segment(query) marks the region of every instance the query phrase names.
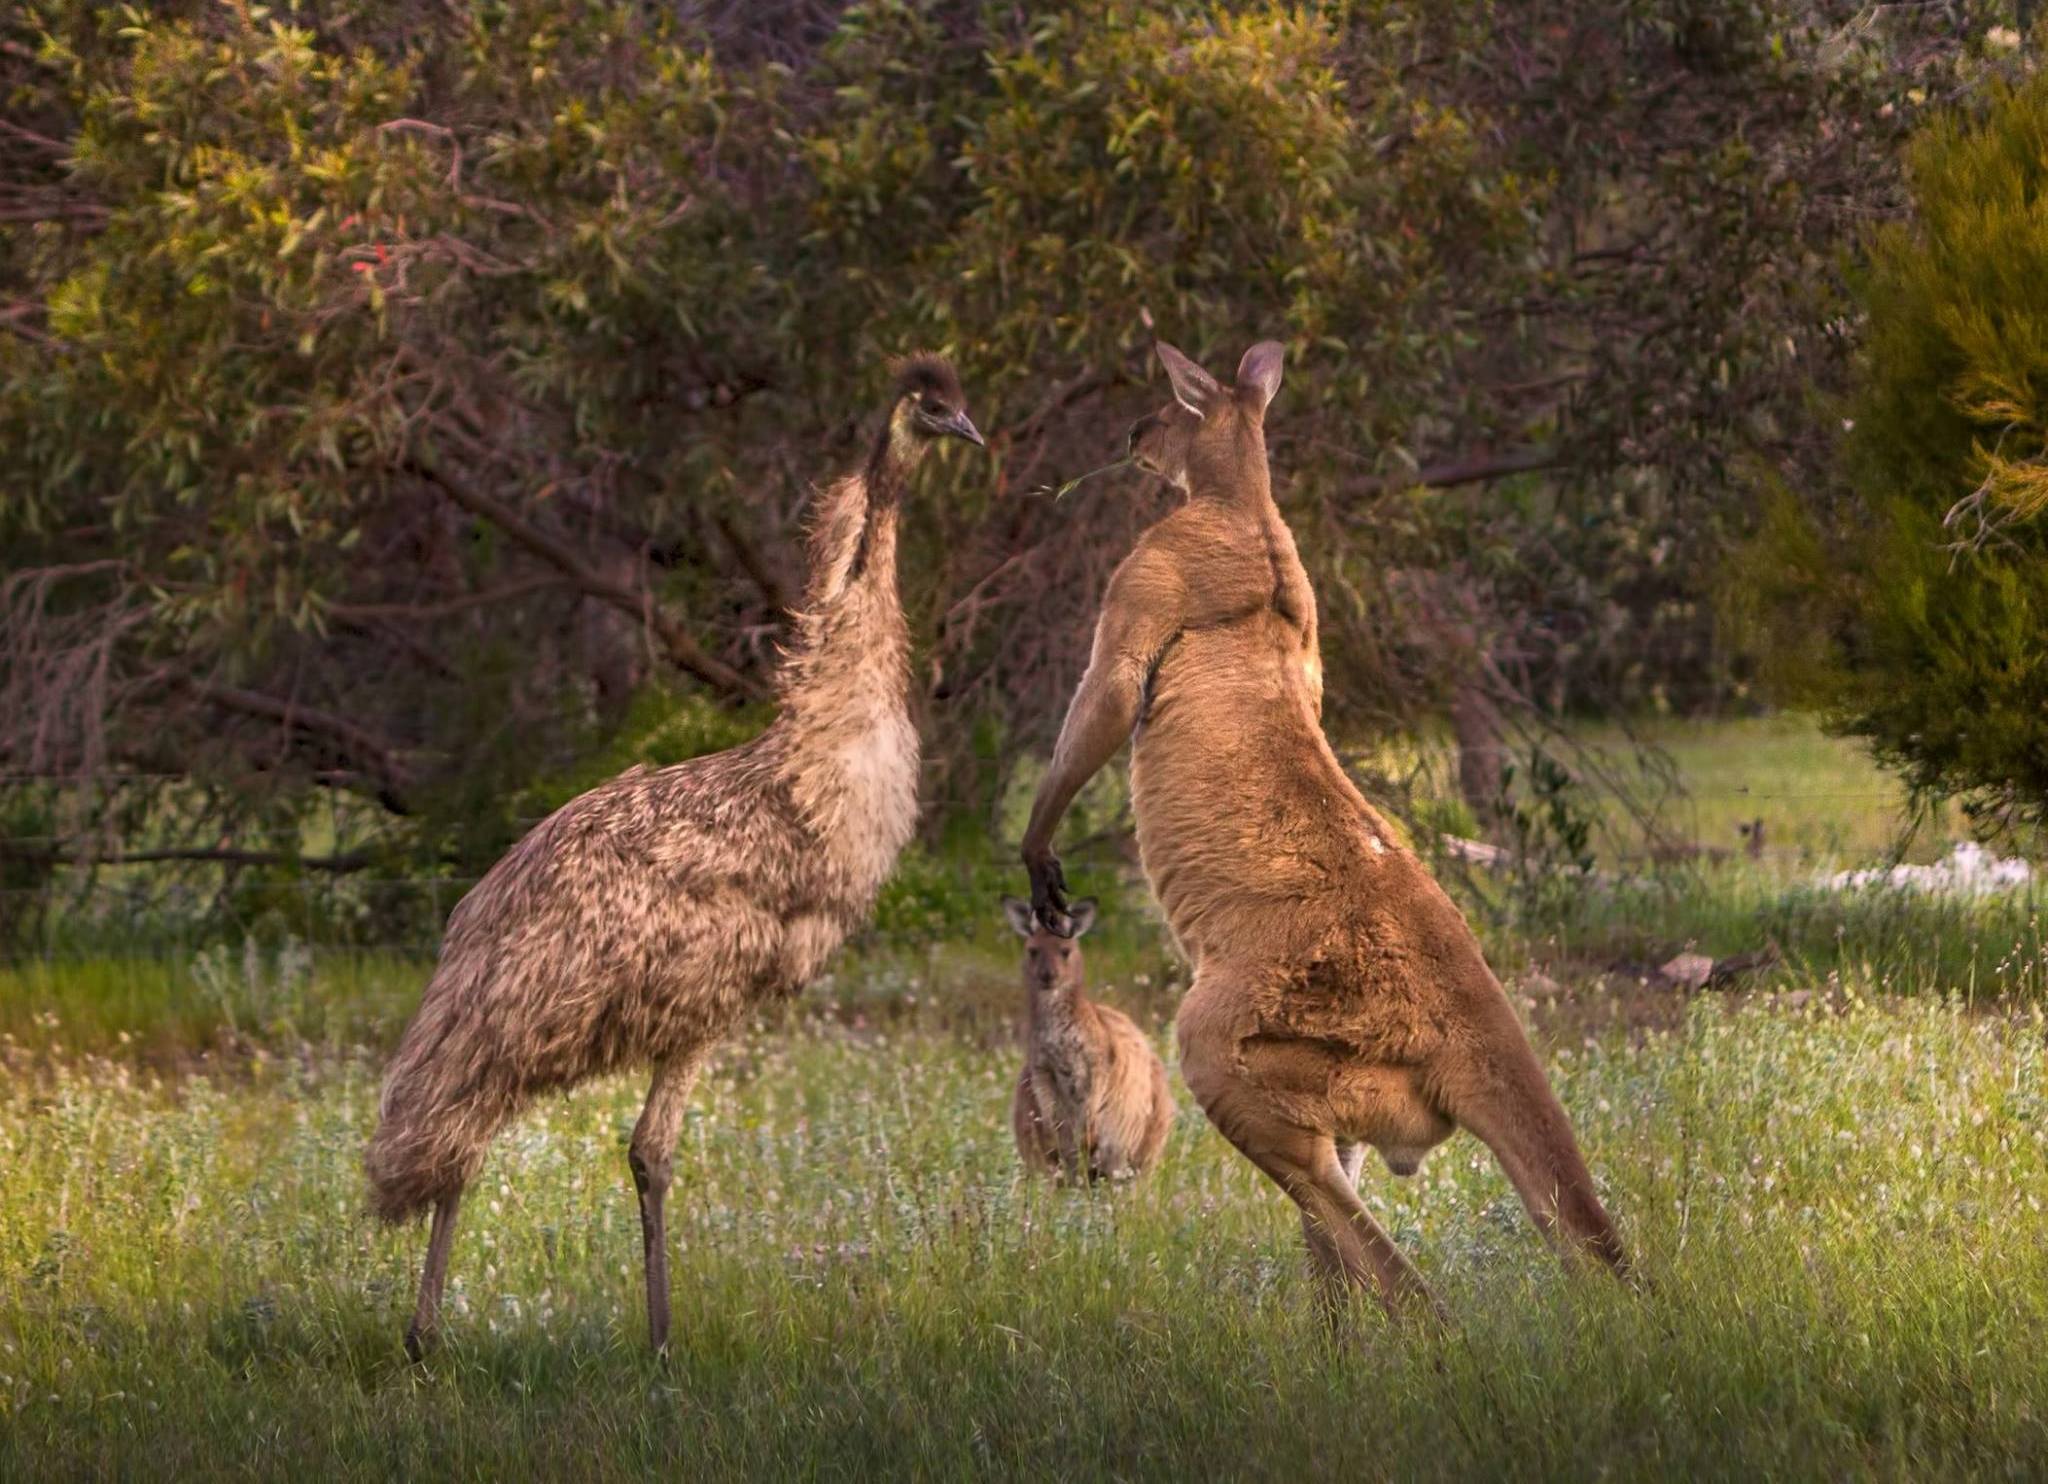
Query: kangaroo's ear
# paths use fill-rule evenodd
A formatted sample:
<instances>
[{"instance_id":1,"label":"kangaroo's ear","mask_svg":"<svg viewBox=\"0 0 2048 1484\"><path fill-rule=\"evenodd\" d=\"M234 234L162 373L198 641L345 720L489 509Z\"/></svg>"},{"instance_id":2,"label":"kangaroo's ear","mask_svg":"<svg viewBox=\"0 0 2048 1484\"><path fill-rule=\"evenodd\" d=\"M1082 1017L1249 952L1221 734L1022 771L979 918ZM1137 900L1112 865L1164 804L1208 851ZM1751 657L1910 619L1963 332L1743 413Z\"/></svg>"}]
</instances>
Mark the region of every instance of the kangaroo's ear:
<instances>
[{"instance_id":1,"label":"kangaroo's ear","mask_svg":"<svg viewBox=\"0 0 2048 1484\"><path fill-rule=\"evenodd\" d=\"M1277 341L1263 341L1251 347L1241 360L1236 375L1236 391L1241 401L1253 412L1262 415L1281 384L1284 347Z\"/></svg>"},{"instance_id":2,"label":"kangaroo's ear","mask_svg":"<svg viewBox=\"0 0 2048 1484\"><path fill-rule=\"evenodd\" d=\"M1209 409L1223 394L1222 388L1212 376L1169 344L1160 341L1155 343L1156 352L1167 373L1176 401L1199 417L1205 417Z\"/></svg>"},{"instance_id":3,"label":"kangaroo's ear","mask_svg":"<svg viewBox=\"0 0 2048 1484\"><path fill-rule=\"evenodd\" d=\"M1093 898L1083 898L1070 903L1068 913L1072 929L1071 938L1078 939L1084 935L1095 922L1097 915L1097 901Z\"/></svg>"},{"instance_id":4,"label":"kangaroo's ear","mask_svg":"<svg viewBox=\"0 0 2048 1484\"><path fill-rule=\"evenodd\" d=\"M1033 933L1034 925L1031 903L1006 895L1000 900L1008 922L1018 935L1027 938Z\"/></svg>"}]
</instances>

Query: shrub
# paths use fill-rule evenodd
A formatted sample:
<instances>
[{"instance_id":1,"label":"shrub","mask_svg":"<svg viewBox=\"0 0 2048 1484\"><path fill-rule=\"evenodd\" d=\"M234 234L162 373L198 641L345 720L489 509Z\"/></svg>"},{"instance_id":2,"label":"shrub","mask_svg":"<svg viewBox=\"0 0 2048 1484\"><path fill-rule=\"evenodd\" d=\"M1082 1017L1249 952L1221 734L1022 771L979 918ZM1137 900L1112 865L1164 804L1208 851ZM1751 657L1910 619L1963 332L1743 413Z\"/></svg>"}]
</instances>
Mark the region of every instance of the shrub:
<instances>
[{"instance_id":1,"label":"shrub","mask_svg":"<svg viewBox=\"0 0 2048 1484\"><path fill-rule=\"evenodd\" d=\"M2048 498L2048 75L2016 87L1994 86L1979 110L1940 114L1918 134L1908 155L1912 216L1877 233L1859 292L1868 319L1855 389L1845 411L1839 485L1797 494L1781 490L1752 555L1770 620L1785 640L1775 665L1781 687L1825 703L1839 728L1863 738L1922 795L1957 794L1986 825L2040 817L2048 806L2048 524L2037 517Z\"/></svg>"}]
</instances>

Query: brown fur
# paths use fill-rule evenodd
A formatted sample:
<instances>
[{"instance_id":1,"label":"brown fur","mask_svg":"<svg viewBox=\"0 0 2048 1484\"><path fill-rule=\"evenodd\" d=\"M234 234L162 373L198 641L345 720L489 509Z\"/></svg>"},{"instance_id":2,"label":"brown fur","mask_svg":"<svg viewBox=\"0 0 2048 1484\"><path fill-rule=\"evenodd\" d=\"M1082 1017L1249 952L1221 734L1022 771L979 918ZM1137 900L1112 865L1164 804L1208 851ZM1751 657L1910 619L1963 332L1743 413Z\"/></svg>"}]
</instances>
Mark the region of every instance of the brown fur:
<instances>
[{"instance_id":1,"label":"brown fur","mask_svg":"<svg viewBox=\"0 0 2048 1484\"><path fill-rule=\"evenodd\" d=\"M801 988L868 913L915 821L919 746L908 708L908 640L896 583L898 497L910 467L933 436L972 436L950 366L922 357L899 368L896 403L865 468L823 491L810 535L809 574L794 647L780 678L781 715L758 739L728 751L657 769L638 766L562 806L501 859L451 913L437 969L391 1061L366 1162L374 1211L389 1222L435 1208L435 1234L412 1345L430 1331L456 1202L497 1130L537 1095L633 1064L653 1064L655 1081L629 1149L646 1228L651 1322L658 1345L665 1336L667 1306L661 1211L674 1143L693 1080L708 1052L757 1003Z\"/></svg>"},{"instance_id":2,"label":"brown fur","mask_svg":"<svg viewBox=\"0 0 2048 1484\"><path fill-rule=\"evenodd\" d=\"M1133 457L1186 493L1186 505L1147 531L1110 581L1090 658L1035 803L1024 846L1039 913L1057 916L1065 902L1051 835L1075 792L1131 736L1133 802L1143 866L1195 973L1177 1020L1184 1078L1217 1128L1298 1202L1315 1259L1333 1283L1373 1283L1388 1306L1428 1291L1356 1196L1355 1144L1373 1144L1396 1174L1412 1173L1426 1151L1462 1125L1491 1146L1541 1229L1620 1268L1624 1253L1541 1066L1461 913L1355 787L1323 736L1314 595L1270 490L1262 417L1279 379L1280 347L1267 343L1248 352L1231 389L1162 344L1177 401L1132 429Z\"/></svg>"},{"instance_id":3,"label":"brown fur","mask_svg":"<svg viewBox=\"0 0 2048 1484\"><path fill-rule=\"evenodd\" d=\"M1149 1171L1163 1147L1176 1112L1164 1066L1148 1039L1125 1014L1088 999L1079 937L1094 919L1093 902L1074 904L1072 935L1051 934L1033 917L1027 904L1006 897L1004 905L1011 924L1025 940L1024 979L1027 1003L1026 1053L1011 1108L1012 1129L1026 1170L1072 1180L1133 1179Z\"/></svg>"}]
</instances>

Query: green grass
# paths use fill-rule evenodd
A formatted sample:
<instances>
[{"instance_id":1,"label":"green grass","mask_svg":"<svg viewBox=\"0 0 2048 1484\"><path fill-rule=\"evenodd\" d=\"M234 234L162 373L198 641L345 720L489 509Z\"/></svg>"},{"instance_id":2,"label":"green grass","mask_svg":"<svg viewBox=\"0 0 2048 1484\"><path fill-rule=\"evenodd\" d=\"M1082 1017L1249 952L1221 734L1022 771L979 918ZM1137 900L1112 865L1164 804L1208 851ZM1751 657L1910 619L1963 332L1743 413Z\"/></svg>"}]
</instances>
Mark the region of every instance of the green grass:
<instances>
[{"instance_id":1,"label":"green grass","mask_svg":"<svg viewBox=\"0 0 2048 1484\"><path fill-rule=\"evenodd\" d=\"M1658 871L1604 883L1566 879L1549 885L1533 904L1495 887L1490 896L1503 903L1488 945L1496 967L1505 971L1532 961L1559 978L1582 977L1616 965L1661 963L1682 950L1729 956L1775 944L1784 957L1783 978L1807 983L1847 977L1886 994L1957 994L1970 1001L2048 999L2048 934L2041 917L2043 886L1977 898L1875 891L1827 891L1738 861Z\"/></svg>"},{"instance_id":2,"label":"green grass","mask_svg":"<svg viewBox=\"0 0 2048 1484\"><path fill-rule=\"evenodd\" d=\"M1187 1110L1153 1179L1122 1194L1059 1193L1018 1180L1002 1117L1012 1053L933 1032L855 1037L822 1023L737 1042L701 1090L681 1144L675 1200L677 1360L666 1372L642 1355L637 1230L621 1155L640 1087L611 1081L547 1104L503 1138L476 1186L455 1252L446 1349L424 1372L405 1367L398 1348L423 1235L377 1232L362 1217L357 1158L374 1113L374 1069L356 1059L264 1061L236 1080L163 1080L99 1059L16 1072L0 1102L0 1478L262 1474L268 1476L1098 1477L1929 1476L2048 1468L2048 1245L2041 1242L2048 1161L2041 1018L1990 1019L1930 1001L1798 1014L1700 1001L1678 1031L1554 1049L1554 1078L1654 1290L1641 1294L1557 1268L1481 1147L1461 1135L1406 1183L1370 1170L1365 1195L1449 1303L1456 1324L1442 1336L1361 1313L1347 1342L1330 1344L1317 1321L1286 1202Z\"/></svg>"},{"instance_id":3,"label":"green grass","mask_svg":"<svg viewBox=\"0 0 2048 1484\"><path fill-rule=\"evenodd\" d=\"M643 1355L637 1223L622 1154L643 1088L612 1080L545 1103L502 1137L467 1206L455 1257L444 1352L416 1371L398 1349L425 1236L368 1224L358 1168L381 1061L432 967L417 956L271 947L24 963L0 978L0 1479L175 1475L708 1477L1920 1477L2048 1472L2048 1086L2048 943L2033 894L1955 902L1814 891L1816 871L1878 856L1896 835L1901 799L1859 795L1875 777L1810 728L1742 722L1660 739L1722 823L1765 814L1774 855L1531 888L1481 879L1467 900L1504 978L1542 966L1566 985L1538 1009L1539 1041L1609 1199L1654 1286L1647 1294L1559 1270L1480 1145L1459 1135L1407 1183L1369 1168L1364 1194L1456 1316L1448 1333L1390 1326L1369 1310L1334 1344L1315 1315L1292 1210L1187 1104L1156 1175L1125 1193L1061 1193L1019 1180L1004 1117L1015 1062L1016 948L993 903L1008 868L961 849L913 858L876 930L801 1000L730 1044L698 1093L680 1148L674 1205L677 1358L665 1371ZM1115 904L1088 947L1092 983L1162 1035L1184 980L1138 884L1076 851L1075 884ZM1764 995L1684 998L1600 977L1613 961L1653 962L1684 946L1727 954L1772 940L1789 958Z\"/></svg>"},{"instance_id":4,"label":"green grass","mask_svg":"<svg viewBox=\"0 0 2048 1484\"><path fill-rule=\"evenodd\" d=\"M1909 798L1898 778L1879 769L1858 741L1826 735L1807 715L1786 714L1752 718L1645 720L1626 725L1598 723L1569 728L1566 739L1546 744L1583 782L1574 804L1606 826L1596 844L1605 855L1643 850L1647 831L1635 810L1647 810L1657 838L1740 854L1747 844L1738 826L1763 818L1770 860L1809 875L1816 864L1869 862L1906 845L1904 859L1932 860L1968 834L1959 809L1937 809L1909 833ZM1454 756L1447 732L1380 741L1363 750L1376 771L1406 783L1418 799L1441 803L1456 799ZM1508 742L1522 794L1527 772L1526 742ZM1628 802L1612 796L1617 785Z\"/></svg>"},{"instance_id":5,"label":"green grass","mask_svg":"<svg viewBox=\"0 0 2048 1484\"><path fill-rule=\"evenodd\" d=\"M143 1062L164 1063L252 1042L289 1046L305 1043L328 1049L389 1044L412 1013L432 967L430 961L393 955L261 950L253 944L202 953L0 963L0 1042L40 1053L114 1052Z\"/></svg>"},{"instance_id":6,"label":"green grass","mask_svg":"<svg viewBox=\"0 0 2048 1484\"><path fill-rule=\"evenodd\" d=\"M1632 726L1626 734L1612 727L1589 728L1584 739L1623 759L1638 741L1660 752L1679 790L1661 797L1661 823L1679 838L1740 853L1746 843L1736 827L1762 817L1772 855L1803 865L1812 861L1864 861L1894 850L1908 815L1908 796L1897 778L1877 768L1859 742L1822 734L1808 717L1788 715L1703 722L1661 721ZM1966 834L1958 811L1939 811L1911 844L1909 859L1934 859Z\"/></svg>"}]
</instances>

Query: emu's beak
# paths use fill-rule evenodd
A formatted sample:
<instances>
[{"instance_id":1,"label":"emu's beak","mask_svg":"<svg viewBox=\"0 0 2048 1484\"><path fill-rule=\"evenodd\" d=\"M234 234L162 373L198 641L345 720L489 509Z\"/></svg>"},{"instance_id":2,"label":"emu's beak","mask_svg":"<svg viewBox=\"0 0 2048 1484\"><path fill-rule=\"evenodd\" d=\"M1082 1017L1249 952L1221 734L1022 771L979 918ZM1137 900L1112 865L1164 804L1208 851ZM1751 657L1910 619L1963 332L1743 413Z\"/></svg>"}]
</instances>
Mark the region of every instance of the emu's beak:
<instances>
[{"instance_id":1,"label":"emu's beak","mask_svg":"<svg viewBox=\"0 0 2048 1484\"><path fill-rule=\"evenodd\" d=\"M979 447L985 447L985 441L963 409L953 413L939 424L939 430L951 436L958 437Z\"/></svg>"}]
</instances>

